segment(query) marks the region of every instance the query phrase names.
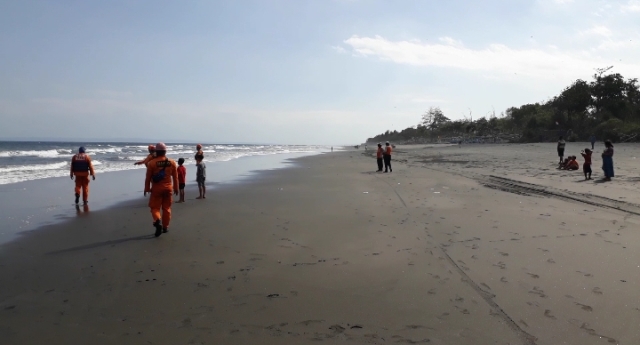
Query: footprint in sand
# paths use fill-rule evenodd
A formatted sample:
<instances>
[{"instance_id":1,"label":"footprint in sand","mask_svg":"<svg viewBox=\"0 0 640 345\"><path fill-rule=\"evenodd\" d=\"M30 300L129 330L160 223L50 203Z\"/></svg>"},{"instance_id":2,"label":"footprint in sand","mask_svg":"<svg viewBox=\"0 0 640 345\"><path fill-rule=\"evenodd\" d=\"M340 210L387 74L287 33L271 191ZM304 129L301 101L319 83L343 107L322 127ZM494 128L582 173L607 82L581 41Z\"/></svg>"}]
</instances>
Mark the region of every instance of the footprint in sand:
<instances>
[{"instance_id":1,"label":"footprint in sand","mask_svg":"<svg viewBox=\"0 0 640 345\"><path fill-rule=\"evenodd\" d=\"M468 315L471 313L466 309L461 309L461 311L458 307L458 310L463 314Z\"/></svg>"},{"instance_id":2,"label":"footprint in sand","mask_svg":"<svg viewBox=\"0 0 640 345\"><path fill-rule=\"evenodd\" d=\"M509 256L509 254L505 252L499 252L500 255L505 256Z\"/></svg>"},{"instance_id":3,"label":"footprint in sand","mask_svg":"<svg viewBox=\"0 0 640 345\"><path fill-rule=\"evenodd\" d=\"M557 263L554 261L555 260L551 258L546 261L549 263Z\"/></svg>"},{"instance_id":4,"label":"footprint in sand","mask_svg":"<svg viewBox=\"0 0 640 345\"><path fill-rule=\"evenodd\" d=\"M547 296L544 294L544 290L540 289L539 288L534 286L533 288L529 293L537 295L542 298L544 298Z\"/></svg>"},{"instance_id":5,"label":"footprint in sand","mask_svg":"<svg viewBox=\"0 0 640 345\"><path fill-rule=\"evenodd\" d=\"M423 326L421 325L408 325L407 324L406 329L413 329L411 330L420 329L431 329L433 328Z\"/></svg>"},{"instance_id":6,"label":"footprint in sand","mask_svg":"<svg viewBox=\"0 0 640 345\"><path fill-rule=\"evenodd\" d=\"M598 287L594 287L592 290L592 292L596 294L601 295L603 294L602 290Z\"/></svg>"},{"instance_id":7,"label":"footprint in sand","mask_svg":"<svg viewBox=\"0 0 640 345\"><path fill-rule=\"evenodd\" d=\"M339 333L343 333L345 330L345 328L337 324L333 325L328 328L333 331L333 332L337 334Z\"/></svg>"},{"instance_id":8,"label":"footprint in sand","mask_svg":"<svg viewBox=\"0 0 640 345\"><path fill-rule=\"evenodd\" d=\"M439 319L443 319L450 315L448 312L445 312L439 316L436 317Z\"/></svg>"},{"instance_id":9,"label":"footprint in sand","mask_svg":"<svg viewBox=\"0 0 640 345\"><path fill-rule=\"evenodd\" d=\"M592 312L593 310L594 309L590 306L575 302L575 304L581 307L581 309L586 310L584 311Z\"/></svg>"},{"instance_id":10,"label":"footprint in sand","mask_svg":"<svg viewBox=\"0 0 640 345\"><path fill-rule=\"evenodd\" d=\"M507 283L508 281L505 277L501 277L500 281L504 283Z\"/></svg>"},{"instance_id":11,"label":"footprint in sand","mask_svg":"<svg viewBox=\"0 0 640 345\"><path fill-rule=\"evenodd\" d=\"M576 272L581 274L585 276L586 277L593 277L593 275L589 273L580 271L576 271Z\"/></svg>"},{"instance_id":12,"label":"footprint in sand","mask_svg":"<svg viewBox=\"0 0 640 345\"><path fill-rule=\"evenodd\" d=\"M553 314L552 316L551 310L547 309L546 309L544 313L544 316L554 320L557 319Z\"/></svg>"},{"instance_id":13,"label":"footprint in sand","mask_svg":"<svg viewBox=\"0 0 640 345\"><path fill-rule=\"evenodd\" d=\"M505 269L506 268L506 264L505 263L500 261L501 262L497 262L499 263L493 265L493 266L498 267L501 269Z\"/></svg>"},{"instance_id":14,"label":"footprint in sand","mask_svg":"<svg viewBox=\"0 0 640 345\"><path fill-rule=\"evenodd\" d=\"M527 273L528 275L535 279L538 279L540 276L536 274L528 273Z\"/></svg>"},{"instance_id":15,"label":"footprint in sand","mask_svg":"<svg viewBox=\"0 0 640 345\"><path fill-rule=\"evenodd\" d=\"M305 325L303 326L308 326L312 324L317 324L322 323L325 321L323 320L308 320L300 322L300 324Z\"/></svg>"},{"instance_id":16,"label":"footprint in sand","mask_svg":"<svg viewBox=\"0 0 640 345\"><path fill-rule=\"evenodd\" d=\"M396 342L395 343L417 344L428 343L430 343L430 339L427 338L419 340L415 340L407 338L402 338L404 337L397 335L395 335L390 338L394 339L398 339L394 341Z\"/></svg>"}]
</instances>

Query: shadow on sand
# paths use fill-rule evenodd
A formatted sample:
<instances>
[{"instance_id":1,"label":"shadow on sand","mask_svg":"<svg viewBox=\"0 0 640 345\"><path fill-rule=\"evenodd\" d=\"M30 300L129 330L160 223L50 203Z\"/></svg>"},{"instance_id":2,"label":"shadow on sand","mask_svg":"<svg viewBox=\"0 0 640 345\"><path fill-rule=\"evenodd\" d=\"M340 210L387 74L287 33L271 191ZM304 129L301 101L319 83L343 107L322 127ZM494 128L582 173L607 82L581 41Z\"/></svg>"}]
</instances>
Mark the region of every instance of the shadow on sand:
<instances>
[{"instance_id":1,"label":"shadow on sand","mask_svg":"<svg viewBox=\"0 0 640 345\"><path fill-rule=\"evenodd\" d=\"M155 239L155 236L152 234L148 235L145 235L133 237L123 238L122 239L106 241L89 244L56 251L49 252L44 255L53 255L71 252L83 250L96 248L106 246L114 245L130 241L144 240Z\"/></svg>"}]
</instances>

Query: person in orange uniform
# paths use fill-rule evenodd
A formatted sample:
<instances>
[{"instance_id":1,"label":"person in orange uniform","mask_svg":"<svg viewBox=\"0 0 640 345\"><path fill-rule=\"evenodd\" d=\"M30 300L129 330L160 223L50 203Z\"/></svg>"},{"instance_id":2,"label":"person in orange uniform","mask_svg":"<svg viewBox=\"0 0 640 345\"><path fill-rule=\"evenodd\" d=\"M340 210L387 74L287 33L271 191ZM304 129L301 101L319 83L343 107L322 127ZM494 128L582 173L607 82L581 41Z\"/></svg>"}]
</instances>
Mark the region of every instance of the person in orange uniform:
<instances>
[{"instance_id":1,"label":"person in orange uniform","mask_svg":"<svg viewBox=\"0 0 640 345\"><path fill-rule=\"evenodd\" d=\"M83 201L86 206L88 202L89 188L89 175L91 175L93 180L95 180L95 174L91 159L85 152L85 148L80 146L79 153L73 156L71 162L70 177L73 181L75 175L75 203L79 204L80 191L82 190Z\"/></svg>"},{"instance_id":2,"label":"person in orange uniform","mask_svg":"<svg viewBox=\"0 0 640 345\"><path fill-rule=\"evenodd\" d=\"M391 172L392 172L391 163L391 151L392 153L391 147L389 142L385 142L385 148L383 156L385 168L384 173Z\"/></svg>"},{"instance_id":3,"label":"person in orange uniform","mask_svg":"<svg viewBox=\"0 0 640 345\"><path fill-rule=\"evenodd\" d=\"M145 167L147 163L156 157L155 150L156 150L154 145L149 145L148 148L149 154L145 159L134 163L134 165L143 165L144 163Z\"/></svg>"},{"instance_id":4,"label":"person in orange uniform","mask_svg":"<svg viewBox=\"0 0 640 345\"><path fill-rule=\"evenodd\" d=\"M166 145L161 142L155 146L156 157L148 162L145 182L144 195L150 193L149 205L153 220L153 225L156 229L155 234L156 237L160 236L162 232L167 233L171 217L171 207L173 200L172 193L178 195L179 182L176 161L166 158Z\"/></svg>"},{"instance_id":5,"label":"person in orange uniform","mask_svg":"<svg viewBox=\"0 0 640 345\"><path fill-rule=\"evenodd\" d=\"M382 172L383 164L383 155L384 151L381 143L378 143L377 146L377 150L376 155L378 170L375 172Z\"/></svg>"}]
</instances>

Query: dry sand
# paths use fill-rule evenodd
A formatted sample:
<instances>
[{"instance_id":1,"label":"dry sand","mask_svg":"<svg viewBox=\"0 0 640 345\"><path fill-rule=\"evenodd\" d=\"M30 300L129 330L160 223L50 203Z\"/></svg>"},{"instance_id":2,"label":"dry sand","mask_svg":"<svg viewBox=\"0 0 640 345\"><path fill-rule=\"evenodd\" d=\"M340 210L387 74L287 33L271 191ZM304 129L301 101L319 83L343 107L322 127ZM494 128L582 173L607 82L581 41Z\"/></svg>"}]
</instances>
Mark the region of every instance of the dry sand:
<instances>
[{"instance_id":1,"label":"dry sand","mask_svg":"<svg viewBox=\"0 0 640 345\"><path fill-rule=\"evenodd\" d=\"M582 173L555 171L555 147L550 145L480 145L456 147L397 147L393 174L377 174L371 152L347 151L297 159L298 167L263 173L259 179L209 192L207 200L175 204L171 233L152 238L149 213L143 202L89 214L64 224L42 228L0 249L0 339L2 344L264 344L348 343L469 344L640 344L640 300L637 293L640 280L639 198L634 183L639 162L632 157L638 146L616 146L616 178L610 183L581 182ZM594 160L595 177L600 176L599 159Z\"/></svg>"}]
</instances>

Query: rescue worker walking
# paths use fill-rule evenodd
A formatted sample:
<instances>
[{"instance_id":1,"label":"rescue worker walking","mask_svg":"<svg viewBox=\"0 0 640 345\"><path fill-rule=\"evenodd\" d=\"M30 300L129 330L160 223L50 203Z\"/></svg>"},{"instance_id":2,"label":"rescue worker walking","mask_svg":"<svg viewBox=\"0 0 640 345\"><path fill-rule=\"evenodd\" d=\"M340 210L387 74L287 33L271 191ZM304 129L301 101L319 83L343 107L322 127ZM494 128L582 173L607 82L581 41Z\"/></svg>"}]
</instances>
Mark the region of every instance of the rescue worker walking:
<instances>
[{"instance_id":1,"label":"rescue worker walking","mask_svg":"<svg viewBox=\"0 0 640 345\"><path fill-rule=\"evenodd\" d=\"M383 155L384 151L381 143L378 143L377 146L377 150L376 155L378 170L375 172L382 172L383 166Z\"/></svg>"},{"instance_id":2,"label":"rescue worker walking","mask_svg":"<svg viewBox=\"0 0 640 345\"><path fill-rule=\"evenodd\" d=\"M78 151L79 153L73 156L71 162L70 177L73 181L75 175L75 204L79 204L80 191L82 190L83 201L85 205L88 203L89 187L89 175L91 175L93 180L95 180L95 174L91 159L85 152L85 147L80 147Z\"/></svg>"},{"instance_id":3,"label":"rescue worker walking","mask_svg":"<svg viewBox=\"0 0 640 345\"><path fill-rule=\"evenodd\" d=\"M155 152L155 146L153 145L149 145L148 148L149 154L145 159L134 163L134 165L145 165L150 161L156 157Z\"/></svg>"},{"instance_id":4,"label":"rescue worker walking","mask_svg":"<svg viewBox=\"0 0 640 345\"><path fill-rule=\"evenodd\" d=\"M391 151L392 153L391 147L389 142L385 142L385 150L383 156L384 161L385 169L384 173L391 172L392 172L391 163Z\"/></svg>"},{"instance_id":5,"label":"rescue worker walking","mask_svg":"<svg viewBox=\"0 0 640 345\"><path fill-rule=\"evenodd\" d=\"M148 162L145 182L144 195L151 193L148 204L153 218L153 225L155 228L155 237L160 236L162 232L167 233L171 218L171 207L173 200L172 193L178 196L179 188L179 184L176 161L166 158L166 145L161 142L155 146L156 157Z\"/></svg>"}]
</instances>

